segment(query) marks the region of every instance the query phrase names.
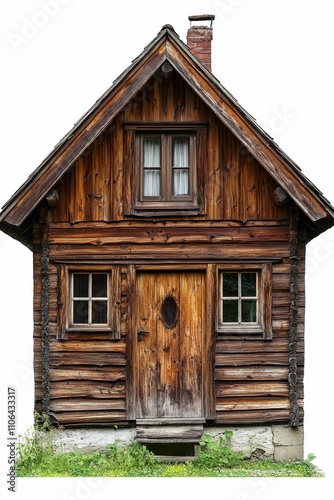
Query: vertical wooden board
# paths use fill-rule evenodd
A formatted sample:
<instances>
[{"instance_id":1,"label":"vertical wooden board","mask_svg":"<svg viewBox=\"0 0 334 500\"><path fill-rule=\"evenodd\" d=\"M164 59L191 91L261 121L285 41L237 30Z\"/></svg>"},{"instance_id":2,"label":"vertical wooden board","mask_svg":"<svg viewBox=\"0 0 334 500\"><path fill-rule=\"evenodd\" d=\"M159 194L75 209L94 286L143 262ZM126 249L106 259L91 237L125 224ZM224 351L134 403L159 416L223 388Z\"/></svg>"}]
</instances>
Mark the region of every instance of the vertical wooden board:
<instances>
[{"instance_id":1,"label":"vertical wooden board","mask_svg":"<svg viewBox=\"0 0 334 500\"><path fill-rule=\"evenodd\" d=\"M207 419L213 419L216 417L215 400L214 376L216 345L216 305L218 301L217 296L217 279L216 266L213 264L208 264L206 272L205 287L205 291L203 297L203 305L205 317L205 322L203 326L202 341L204 351L203 356L202 378L203 382L203 396L204 414Z\"/></svg>"},{"instance_id":2,"label":"vertical wooden board","mask_svg":"<svg viewBox=\"0 0 334 500\"><path fill-rule=\"evenodd\" d=\"M238 154L237 145L237 141L233 135L224 127L223 159L223 220L239 220L239 180L240 172Z\"/></svg>"},{"instance_id":3,"label":"vertical wooden board","mask_svg":"<svg viewBox=\"0 0 334 500\"><path fill-rule=\"evenodd\" d=\"M78 159L75 164L74 171L75 201L75 206L71 210L75 211L75 221L79 222L86 220L85 217L86 210L85 208L86 202L84 189L85 165L88 152L89 151L85 151L84 155Z\"/></svg>"},{"instance_id":4,"label":"vertical wooden board","mask_svg":"<svg viewBox=\"0 0 334 500\"><path fill-rule=\"evenodd\" d=\"M111 182L111 143L111 136L113 128L111 124L108 128L105 133L105 138L103 151L102 155L103 171L103 208L102 219L107 222L111 220L111 210L113 198L112 199Z\"/></svg>"},{"instance_id":5,"label":"vertical wooden board","mask_svg":"<svg viewBox=\"0 0 334 500\"><path fill-rule=\"evenodd\" d=\"M157 276L158 311L157 312L157 348L159 373L158 378L157 393L158 416L163 417L176 417L180 416L180 336L180 322L178 320L173 328L168 328L164 323L162 308L163 302L167 296L174 297L178 305L180 304L180 285L178 273L162 273Z\"/></svg>"},{"instance_id":6,"label":"vertical wooden board","mask_svg":"<svg viewBox=\"0 0 334 500\"><path fill-rule=\"evenodd\" d=\"M126 130L125 132L123 145L124 151L122 152L124 160L123 165L123 173L124 177L123 188L123 194L122 196L123 200L124 214L128 214L132 213L133 207L133 201L134 197L133 193L134 185L134 167L133 163L134 153L134 135L133 131ZM123 214L118 214L114 204L114 209L113 218L117 217L122 218ZM116 200L119 193L120 186L113 197ZM117 161L115 155L114 169L117 169ZM115 181L115 173L114 177L113 184Z\"/></svg>"},{"instance_id":7,"label":"vertical wooden board","mask_svg":"<svg viewBox=\"0 0 334 500\"><path fill-rule=\"evenodd\" d=\"M181 312L180 323L180 328L182 333L181 346L182 385L181 388L181 412L183 417L199 417L203 416L202 400L202 334L204 327L204 318L203 311L204 293L203 295L204 284L203 273L182 273L180 276L180 287L181 293L180 308Z\"/></svg>"},{"instance_id":8,"label":"vertical wooden board","mask_svg":"<svg viewBox=\"0 0 334 500\"><path fill-rule=\"evenodd\" d=\"M207 177L206 181L207 185L206 193L212 193L212 196L207 196L207 217L211 220L217 220L221 219L222 193L221 159L222 151L223 129L221 125L217 121L214 115L211 115L211 121L209 126L210 132L207 138L207 152L208 156L207 163Z\"/></svg>"},{"instance_id":9,"label":"vertical wooden board","mask_svg":"<svg viewBox=\"0 0 334 500\"><path fill-rule=\"evenodd\" d=\"M245 149L239 141L238 143L238 154L240 165L240 201L239 216L243 222L244 221L258 218L257 208L260 191L259 187L258 170L254 160L244 153Z\"/></svg>"},{"instance_id":10,"label":"vertical wooden board","mask_svg":"<svg viewBox=\"0 0 334 500\"><path fill-rule=\"evenodd\" d=\"M126 177L128 172L124 171L124 178L123 175L124 153L123 152L123 129L120 114L114 121L112 127L112 133L110 142L112 149L112 172L111 177L112 181L111 186L112 197L111 201L112 205L112 220L118 221L124 219L124 197L128 194L131 199L131 188L134 179ZM125 146L130 148L130 152L132 147L131 142ZM124 150L125 154L128 155L128 151Z\"/></svg>"},{"instance_id":11,"label":"vertical wooden board","mask_svg":"<svg viewBox=\"0 0 334 500\"><path fill-rule=\"evenodd\" d=\"M157 403L156 399L157 389L157 354L156 345L157 341L156 334L156 316L157 303L156 280L155 275L148 273L140 273L137 277L137 287L136 292L138 308L137 324L136 327L151 332L148 334L144 334L141 341L138 340L137 332L135 332L135 342L137 346L138 358L137 399L137 418L151 417L153 418L157 416Z\"/></svg>"},{"instance_id":12,"label":"vertical wooden board","mask_svg":"<svg viewBox=\"0 0 334 500\"><path fill-rule=\"evenodd\" d=\"M189 96L189 92L186 92L184 81L179 78L175 78L174 87L174 121L181 121L188 118L187 115L185 119L185 114L189 111L189 107L192 107L191 98L193 96ZM186 100L187 97L187 102Z\"/></svg>"}]
</instances>

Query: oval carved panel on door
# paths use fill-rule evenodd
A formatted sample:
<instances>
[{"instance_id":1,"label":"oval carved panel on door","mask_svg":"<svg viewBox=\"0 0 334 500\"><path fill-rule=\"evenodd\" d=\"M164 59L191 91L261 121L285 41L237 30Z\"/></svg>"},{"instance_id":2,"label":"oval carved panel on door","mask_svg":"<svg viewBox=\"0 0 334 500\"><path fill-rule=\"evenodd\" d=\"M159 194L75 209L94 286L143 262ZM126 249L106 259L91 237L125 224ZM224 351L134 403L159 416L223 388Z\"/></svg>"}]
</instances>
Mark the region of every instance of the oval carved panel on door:
<instances>
[{"instance_id":1,"label":"oval carved panel on door","mask_svg":"<svg viewBox=\"0 0 334 500\"><path fill-rule=\"evenodd\" d=\"M177 303L174 297L170 295L167 295L163 301L161 308L162 320L165 326L170 329L174 328L176 324L178 318L179 312L179 308Z\"/></svg>"}]
</instances>

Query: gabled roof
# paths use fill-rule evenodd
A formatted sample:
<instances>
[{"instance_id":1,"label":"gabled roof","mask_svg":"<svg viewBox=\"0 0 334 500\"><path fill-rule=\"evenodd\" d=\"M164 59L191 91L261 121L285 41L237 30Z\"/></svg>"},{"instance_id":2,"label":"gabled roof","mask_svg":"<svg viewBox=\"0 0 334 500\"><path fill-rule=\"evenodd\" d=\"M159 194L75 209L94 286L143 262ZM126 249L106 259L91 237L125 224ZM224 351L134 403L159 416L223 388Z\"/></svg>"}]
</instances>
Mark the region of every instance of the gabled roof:
<instances>
[{"instance_id":1,"label":"gabled roof","mask_svg":"<svg viewBox=\"0 0 334 500\"><path fill-rule=\"evenodd\" d=\"M154 39L121 75L117 78L113 84L74 126L4 206L0 215L0 229L29 246L31 245L31 218L33 211L50 190L83 152L111 122L114 118L139 91L164 62L168 61L215 114L232 132L286 192L308 218L310 225L309 240L334 225L334 208L310 180L302 173L300 168L281 150L273 140L256 122L253 117L242 108L237 101L188 49L187 45L183 43L170 25L165 25Z\"/></svg>"}]
</instances>

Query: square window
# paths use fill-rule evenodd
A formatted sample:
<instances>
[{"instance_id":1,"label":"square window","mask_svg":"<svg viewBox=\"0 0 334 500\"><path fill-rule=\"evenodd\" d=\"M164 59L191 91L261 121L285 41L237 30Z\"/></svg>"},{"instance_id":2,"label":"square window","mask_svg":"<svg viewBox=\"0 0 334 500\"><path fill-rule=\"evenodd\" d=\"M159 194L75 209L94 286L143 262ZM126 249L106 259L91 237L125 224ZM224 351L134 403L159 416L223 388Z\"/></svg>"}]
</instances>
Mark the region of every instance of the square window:
<instances>
[{"instance_id":1,"label":"square window","mask_svg":"<svg viewBox=\"0 0 334 500\"><path fill-rule=\"evenodd\" d=\"M240 265L236 264L232 264L226 268L218 267L218 288L219 292L218 301L217 328L219 332L232 335L237 334L237 335L260 334L263 339L272 339L272 263L266 263L261 265L245 264Z\"/></svg>"},{"instance_id":2,"label":"square window","mask_svg":"<svg viewBox=\"0 0 334 500\"><path fill-rule=\"evenodd\" d=\"M109 321L108 314L108 306L109 302L108 289L108 273L89 273L73 272L71 275L71 304L72 314L71 323L74 325L108 325Z\"/></svg>"},{"instance_id":3,"label":"square window","mask_svg":"<svg viewBox=\"0 0 334 500\"><path fill-rule=\"evenodd\" d=\"M258 321L258 298L257 294L258 286L258 272L246 271L248 272L222 272L222 294L221 298L222 304L221 308L222 312L222 324L228 324L228 323L241 325L244 324L256 324Z\"/></svg>"},{"instance_id":4,"label":"square window","mask_svg":"<svg viewBox=\"0 0 334 500\"><path fill-rule=\"evenodd\" d=\"M108 266L97 266L94 271L87 265L82 267L62 264L58 268L58 304L57 327L57 339L67 339L70 332L83 332L87 331L102 332L109 332L111 339L120 339L121 295L120 271L119 266L112 267Z\"/></svg>"}]
</instances>

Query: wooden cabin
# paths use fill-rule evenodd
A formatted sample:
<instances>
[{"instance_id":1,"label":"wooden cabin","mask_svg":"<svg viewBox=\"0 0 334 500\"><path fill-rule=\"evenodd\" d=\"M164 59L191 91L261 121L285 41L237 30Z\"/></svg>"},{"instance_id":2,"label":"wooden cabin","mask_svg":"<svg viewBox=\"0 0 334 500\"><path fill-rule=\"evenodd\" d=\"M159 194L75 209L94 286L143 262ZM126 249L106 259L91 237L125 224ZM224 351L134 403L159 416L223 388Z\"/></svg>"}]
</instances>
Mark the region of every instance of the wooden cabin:
<instances>
[{"instance_id":1,"label":"wooden cabin","mask_svg":"<svg viewBox=\"0 0 334 500\"><path fill-rule=\"evenodd\" d=\"M6 204L0 215L1 230L22 242L33 251L34 295L34 362L36 411L48 413L53 423L63 429L133 429L135 437L153 449L155 445L182 443L186 447L197 443L203 433L232 428L236 434L246 429L249 434L263 428L284 435L272 454L276 458L302 458L305 288L305 249L307 242L334 225L334 208L212 74L210 54L213 16L192 16L186 45L170 25L165 25L145 49L63 139Z\"/></svg>"}]
</instances>

